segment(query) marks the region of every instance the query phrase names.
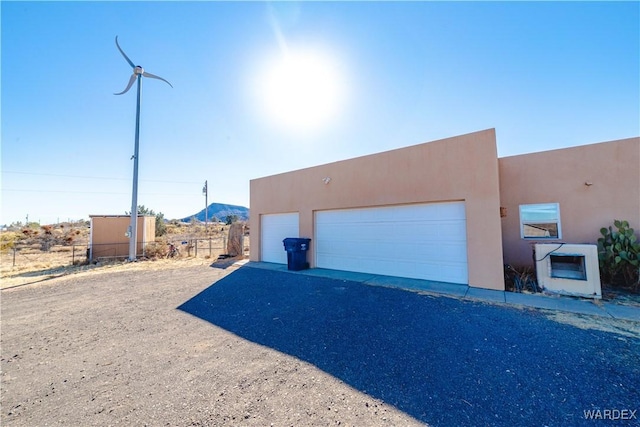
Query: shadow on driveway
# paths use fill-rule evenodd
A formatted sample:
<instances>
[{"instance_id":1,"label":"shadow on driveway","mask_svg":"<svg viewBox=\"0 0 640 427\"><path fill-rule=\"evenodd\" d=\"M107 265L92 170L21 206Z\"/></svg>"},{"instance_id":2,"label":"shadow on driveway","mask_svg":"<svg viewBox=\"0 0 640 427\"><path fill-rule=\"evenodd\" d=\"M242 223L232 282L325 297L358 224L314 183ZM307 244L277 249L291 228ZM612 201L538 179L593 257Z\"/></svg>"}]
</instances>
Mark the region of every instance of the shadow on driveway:
<instances>
[{"instance_id":1,"label":"shadow on driveway","mask_svg":"<svg viewBox=\"0 0 640 427\"><path fill-rule=\"evenodd\" d=\"M584 330L551 321L538 312L424 295L397 289L370 286L359 283L244 267L220 280L178 308L249 340L307 361L355 388L395 406L415 418L433 425L548 425L599 425L585 418L584 410L637 410L640 405L640 340L598 331Z\"/></svg>"}]
</instances>

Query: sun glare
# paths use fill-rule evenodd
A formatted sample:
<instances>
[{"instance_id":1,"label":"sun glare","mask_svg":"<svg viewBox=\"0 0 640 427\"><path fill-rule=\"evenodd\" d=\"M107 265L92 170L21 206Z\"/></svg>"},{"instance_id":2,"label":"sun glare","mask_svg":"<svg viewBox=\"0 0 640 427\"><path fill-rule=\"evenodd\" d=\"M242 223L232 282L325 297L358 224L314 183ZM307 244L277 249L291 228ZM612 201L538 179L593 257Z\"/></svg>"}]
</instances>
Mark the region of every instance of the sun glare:
<instances>
[{"instance_id":1,"label":"sun glare","mask_svg":"<svg viewBox=\"0 0 640 427\"><path fill-rule=\"evenodd\" d=\"M291 130L306 131L316 130L329 122L339 111L344 91L341 86L341 77L336 67L327 57L315 52L294 53L290 52L270 64L265 71L261 89L264 107L270 118L275 124Z\"/></svg>"}]
</instances>

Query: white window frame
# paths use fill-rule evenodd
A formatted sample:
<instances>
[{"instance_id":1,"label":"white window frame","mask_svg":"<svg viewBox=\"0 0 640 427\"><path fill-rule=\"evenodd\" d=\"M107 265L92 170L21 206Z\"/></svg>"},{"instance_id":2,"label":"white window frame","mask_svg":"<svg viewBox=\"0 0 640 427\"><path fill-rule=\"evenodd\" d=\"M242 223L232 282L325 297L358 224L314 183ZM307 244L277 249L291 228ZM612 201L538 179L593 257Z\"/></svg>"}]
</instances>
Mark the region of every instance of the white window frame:
<instances>
[{"instance_id":1,"label":"white window frame","mask_svg":"<svg viewBox=\"0 0 640 427\"><path fill-rule=\"evenodd\" d=\"M521 238L527 240L558 240L562 238L560 207L559 203L540 203L536 204L523 204L519 205L519 221ZM524 228L525 224L530 225L555 223L557 224L557 236L525 236ZM547 207L554 207L556 212L555 218L546 218L542 220L531 220L523 221L523 208L536 208L541 209Z\"/></svg>"}]
</instances>

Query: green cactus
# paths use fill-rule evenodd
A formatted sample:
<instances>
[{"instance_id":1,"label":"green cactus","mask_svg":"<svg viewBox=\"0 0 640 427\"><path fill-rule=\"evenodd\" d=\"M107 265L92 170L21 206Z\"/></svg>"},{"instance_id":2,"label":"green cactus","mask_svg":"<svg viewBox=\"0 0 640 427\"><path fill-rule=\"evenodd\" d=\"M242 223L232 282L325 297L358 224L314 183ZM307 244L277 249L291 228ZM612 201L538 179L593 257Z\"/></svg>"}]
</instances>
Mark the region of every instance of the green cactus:
<instances>
[{"instance_id":1,"label":"green cactus","mask_svg":"<svg viewBox=\"0 0 640 427\"><path fill-rule=\"evenodd\" d=\"M603 281L624 286L628 286L637 291L640 286L640 243L632 228L630 228L628 221L624 221L614 220L614 227L602 228L600 230L602 237L597 240L599 261L600 269Z\"/></svg>"}]
</instances>

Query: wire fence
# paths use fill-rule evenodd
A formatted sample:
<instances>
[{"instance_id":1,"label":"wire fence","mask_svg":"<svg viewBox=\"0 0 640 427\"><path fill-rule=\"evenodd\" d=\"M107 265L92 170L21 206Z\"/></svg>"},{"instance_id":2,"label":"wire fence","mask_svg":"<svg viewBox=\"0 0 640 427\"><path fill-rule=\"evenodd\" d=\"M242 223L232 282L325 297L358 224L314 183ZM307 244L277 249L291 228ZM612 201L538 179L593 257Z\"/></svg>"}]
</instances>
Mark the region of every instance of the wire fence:
<instances>
[{"instance_id":1,"label":"wire fence","mask_svg":"<svg viewBox=\"0 0 640 427\"><path fill-rule=\"evenodd\" d=\"M88 244L79 244L77 245L53 245L44 250L38 245L19 245L3 250L0 256L2 267L15 267L31 265L35 266L48 264L50 266L58 265L60 266L81 264L87 262L88 252Z\"/></svg>"},{"instance_id":2,"label":"wire fence","mask_svg":"<svg viewBox=\"0 0 640 427\"><path fill-rule=\"evenodd\" d=\"M0 263L3 271L19 268L34 267L49 268L59 266L79 265L87 263L123 259L129 258L129 243L106 243L104 244L92 244L52 245L44 247L40 244L18 244L13 247L4 249L0 254ZM166 241L151 242L145 245L139 244L137 253L138 257L147 258L183 258L187 257L208 258L216 258L227 253L227 236L217 236L209 238L192 238L170 239ZM249 236L243 236L242 246L244 255L249 255ZM175 251L170 251L173 245Z\"/></svg>"},{"instance_id":3,"label":"wire fence","mask_svg":"<svg viewBox=\"0 0 640 427\"><path fill-rule=\"evenodd\" d=\"M227 236L219 237L189 239L183 239L176 241L170 241L176 248L180 256L213 258L227 253ZM243 255L247 255L250 249L248 236L243 236L241 246L243 249Z\"/></svg>"}]
</instances>

